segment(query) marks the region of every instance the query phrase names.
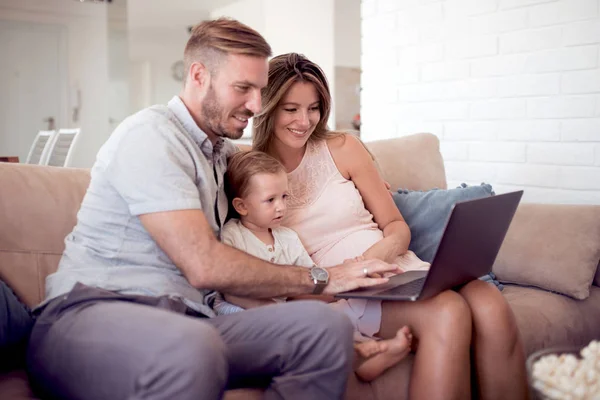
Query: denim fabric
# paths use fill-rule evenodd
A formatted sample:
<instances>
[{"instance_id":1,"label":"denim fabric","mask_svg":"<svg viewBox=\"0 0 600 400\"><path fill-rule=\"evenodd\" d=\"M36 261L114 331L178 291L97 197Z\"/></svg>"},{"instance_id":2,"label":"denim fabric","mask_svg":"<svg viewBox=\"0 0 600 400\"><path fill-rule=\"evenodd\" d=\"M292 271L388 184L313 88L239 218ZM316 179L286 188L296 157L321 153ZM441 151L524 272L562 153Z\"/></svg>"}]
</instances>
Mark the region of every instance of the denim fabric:
<instances>
[{"instance_id":1,"label":"denim fabric","mask_svg":"<svg viewBox=\"0 0 600 400\"><path fill-rule=\"evenodd\" d=\"M4 371L23 366L25 359L25 352L26 346L34 321L27 307L19 301L11 289L2 281L0 281L0 371Z\"/></svg>"},{"instance_id":2,"label":"denim fabric","mask_svg":"<svg viewBox=\"0 0 600 400\"><path fill-rule=\"evenodd\" d=\"M243 311L246 309L230 303L226 301L223 295L219 292L215 292L216 294L212 307L217 315L227 315L232 314Z\"/></svg>"},{"instance_id":3,"label":"denim fabric","mask_svg":"<svg viewBox=\"0 0 600 400\"><path fill-rule=\"evenodd\" d=\"M436 189L428 191L413 191L400 189L392 195L395 203L411 230L411 241L409 248L421 259L428 262L432 261L443 234L444 228L453 206L456 202L486 197L494 195L491 185L483 183L479 186L468 186L463 183L460 187L448 190ZM494 283L501 290L501 286L493 276L486 276L482 279Z\"/></svg>"}]
</instances>

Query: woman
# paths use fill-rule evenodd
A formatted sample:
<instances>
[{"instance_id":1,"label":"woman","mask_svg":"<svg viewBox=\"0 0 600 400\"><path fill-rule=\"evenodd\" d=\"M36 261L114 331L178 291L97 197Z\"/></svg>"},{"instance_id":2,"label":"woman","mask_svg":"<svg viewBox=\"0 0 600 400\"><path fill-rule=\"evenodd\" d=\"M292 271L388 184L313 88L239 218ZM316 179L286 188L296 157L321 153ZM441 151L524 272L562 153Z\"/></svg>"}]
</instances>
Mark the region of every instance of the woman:
<instances>
[{"instance_id":1,"label":"woman","mask_svg":"<svg viewBox=\"0 0 600 400\"><path fill-rule=\"evenodd\" d=\"M263 110L254 120L254 148L278 158L287 170L290 184L289 210L283 224L295 230L315 262L326 267L353 257L377 258L390 262L414 257L408 250L410 231L388 193L370 155L360 141L353 136L329 131L326 125L330 112L331 98L326 78L319 67L301 55L290 53L273 58L270 62L268 85L262 91ZM448 291L428 300L416 302L383 302L355 300L340 303L340 307L351 309L356 313L355 323L364 334L391 339L403 325L409 326L419 344L411 377L410 398L468 398L470 391L470 352L472 348L479 395L483 399L505 398L518 399L526 397L524 354L513 314L500 292L490 284L477 280L464 286L459 293Z\"/></svg>"}]
</instances>

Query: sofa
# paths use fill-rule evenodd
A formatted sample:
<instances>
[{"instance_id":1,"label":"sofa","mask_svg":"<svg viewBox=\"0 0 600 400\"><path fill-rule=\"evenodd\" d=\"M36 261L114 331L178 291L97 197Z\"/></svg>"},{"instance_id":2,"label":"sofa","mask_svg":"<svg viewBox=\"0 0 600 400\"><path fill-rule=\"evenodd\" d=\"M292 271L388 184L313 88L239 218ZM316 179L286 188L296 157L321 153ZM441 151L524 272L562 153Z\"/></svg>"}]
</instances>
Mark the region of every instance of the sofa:
<instances>
[{"instance_id":1,"label":"sofa","mask_svg":"<svg viewBox=\"0 0 600 400\"><path fill-rule=\"evenodd\" d=\"M514 311L527 356L539 349L557 346L581 346L600 337L600 275L598 268L600 253L600 205L562 205L521 203L494 265L493 272L504 285L503 294ZM44 278L56 269L63 250L63 240L75 223L78 209L89 182L89 170L0 163L0 276L26 305L34 306L44 298ZM383 176L392 187L416 190L443 189L447 187L444 165L436 136L424 133L404 137L367 143ZM407 399L408 384L413 359L412 355L371 383L360 382L352 373L348 382L346 399ZM0 399L9 400L36 398L29 386L25 371L17 370L0 376ZM239 389L226 392L226 399L260 399L261 390Z\"/></svg>"}]
</instances>

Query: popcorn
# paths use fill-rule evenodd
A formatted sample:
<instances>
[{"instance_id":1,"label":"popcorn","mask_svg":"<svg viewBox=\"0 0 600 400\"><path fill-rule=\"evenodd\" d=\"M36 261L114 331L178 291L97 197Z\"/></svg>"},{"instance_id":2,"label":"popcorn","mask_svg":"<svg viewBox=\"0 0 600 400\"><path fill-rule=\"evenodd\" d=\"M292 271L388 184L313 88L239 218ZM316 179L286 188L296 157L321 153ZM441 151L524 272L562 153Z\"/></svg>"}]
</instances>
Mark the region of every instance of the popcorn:
<instances>
[{"instance_id":1,"label":"popcorn","mask_svg":"<svg viewBox=\"0 0 600 400\"><path fill-rule=\"evenodd\" d=\"M600 400L600 341L595 340L580 351L580 357L572 354L548 355L542 357L534 363L532 374L534 388L549 399L561 400L565 399L582 400Z\"/></svg>"}]
</instances>

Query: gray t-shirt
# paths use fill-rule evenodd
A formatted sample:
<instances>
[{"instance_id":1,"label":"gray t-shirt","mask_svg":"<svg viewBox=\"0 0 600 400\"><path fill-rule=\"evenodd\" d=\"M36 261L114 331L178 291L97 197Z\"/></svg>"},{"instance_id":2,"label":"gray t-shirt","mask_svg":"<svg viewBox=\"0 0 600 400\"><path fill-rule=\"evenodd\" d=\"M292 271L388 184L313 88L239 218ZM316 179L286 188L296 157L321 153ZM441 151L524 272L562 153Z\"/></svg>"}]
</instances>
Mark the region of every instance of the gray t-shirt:
<instances>
[{"instance_id":1,"label":"gray t-shirt","mask_svg":"<svg viewBox=\"0 0 600 400\"><path fill-rule=\"evenodd\" d=\"M77 224L65 240L66 246L57 271L46 279L46 300L51 299L69 292L77 282L125 294L155 296L166 295L183 300L188 306L209 316L215 315L204 301L205 291L194 288L170 259L158 246L141 224L139 214L187 209L201 209L217 236L227 214L228 205L224 190L223 179L226 168L226 158L238 149L230 142L221 139L214 145L198 127L180 98L176 96L165 106L153 106L138 112L121 123L100 150L91 172L91 181L77 216Z\"/></svg>"}]
</instances>

